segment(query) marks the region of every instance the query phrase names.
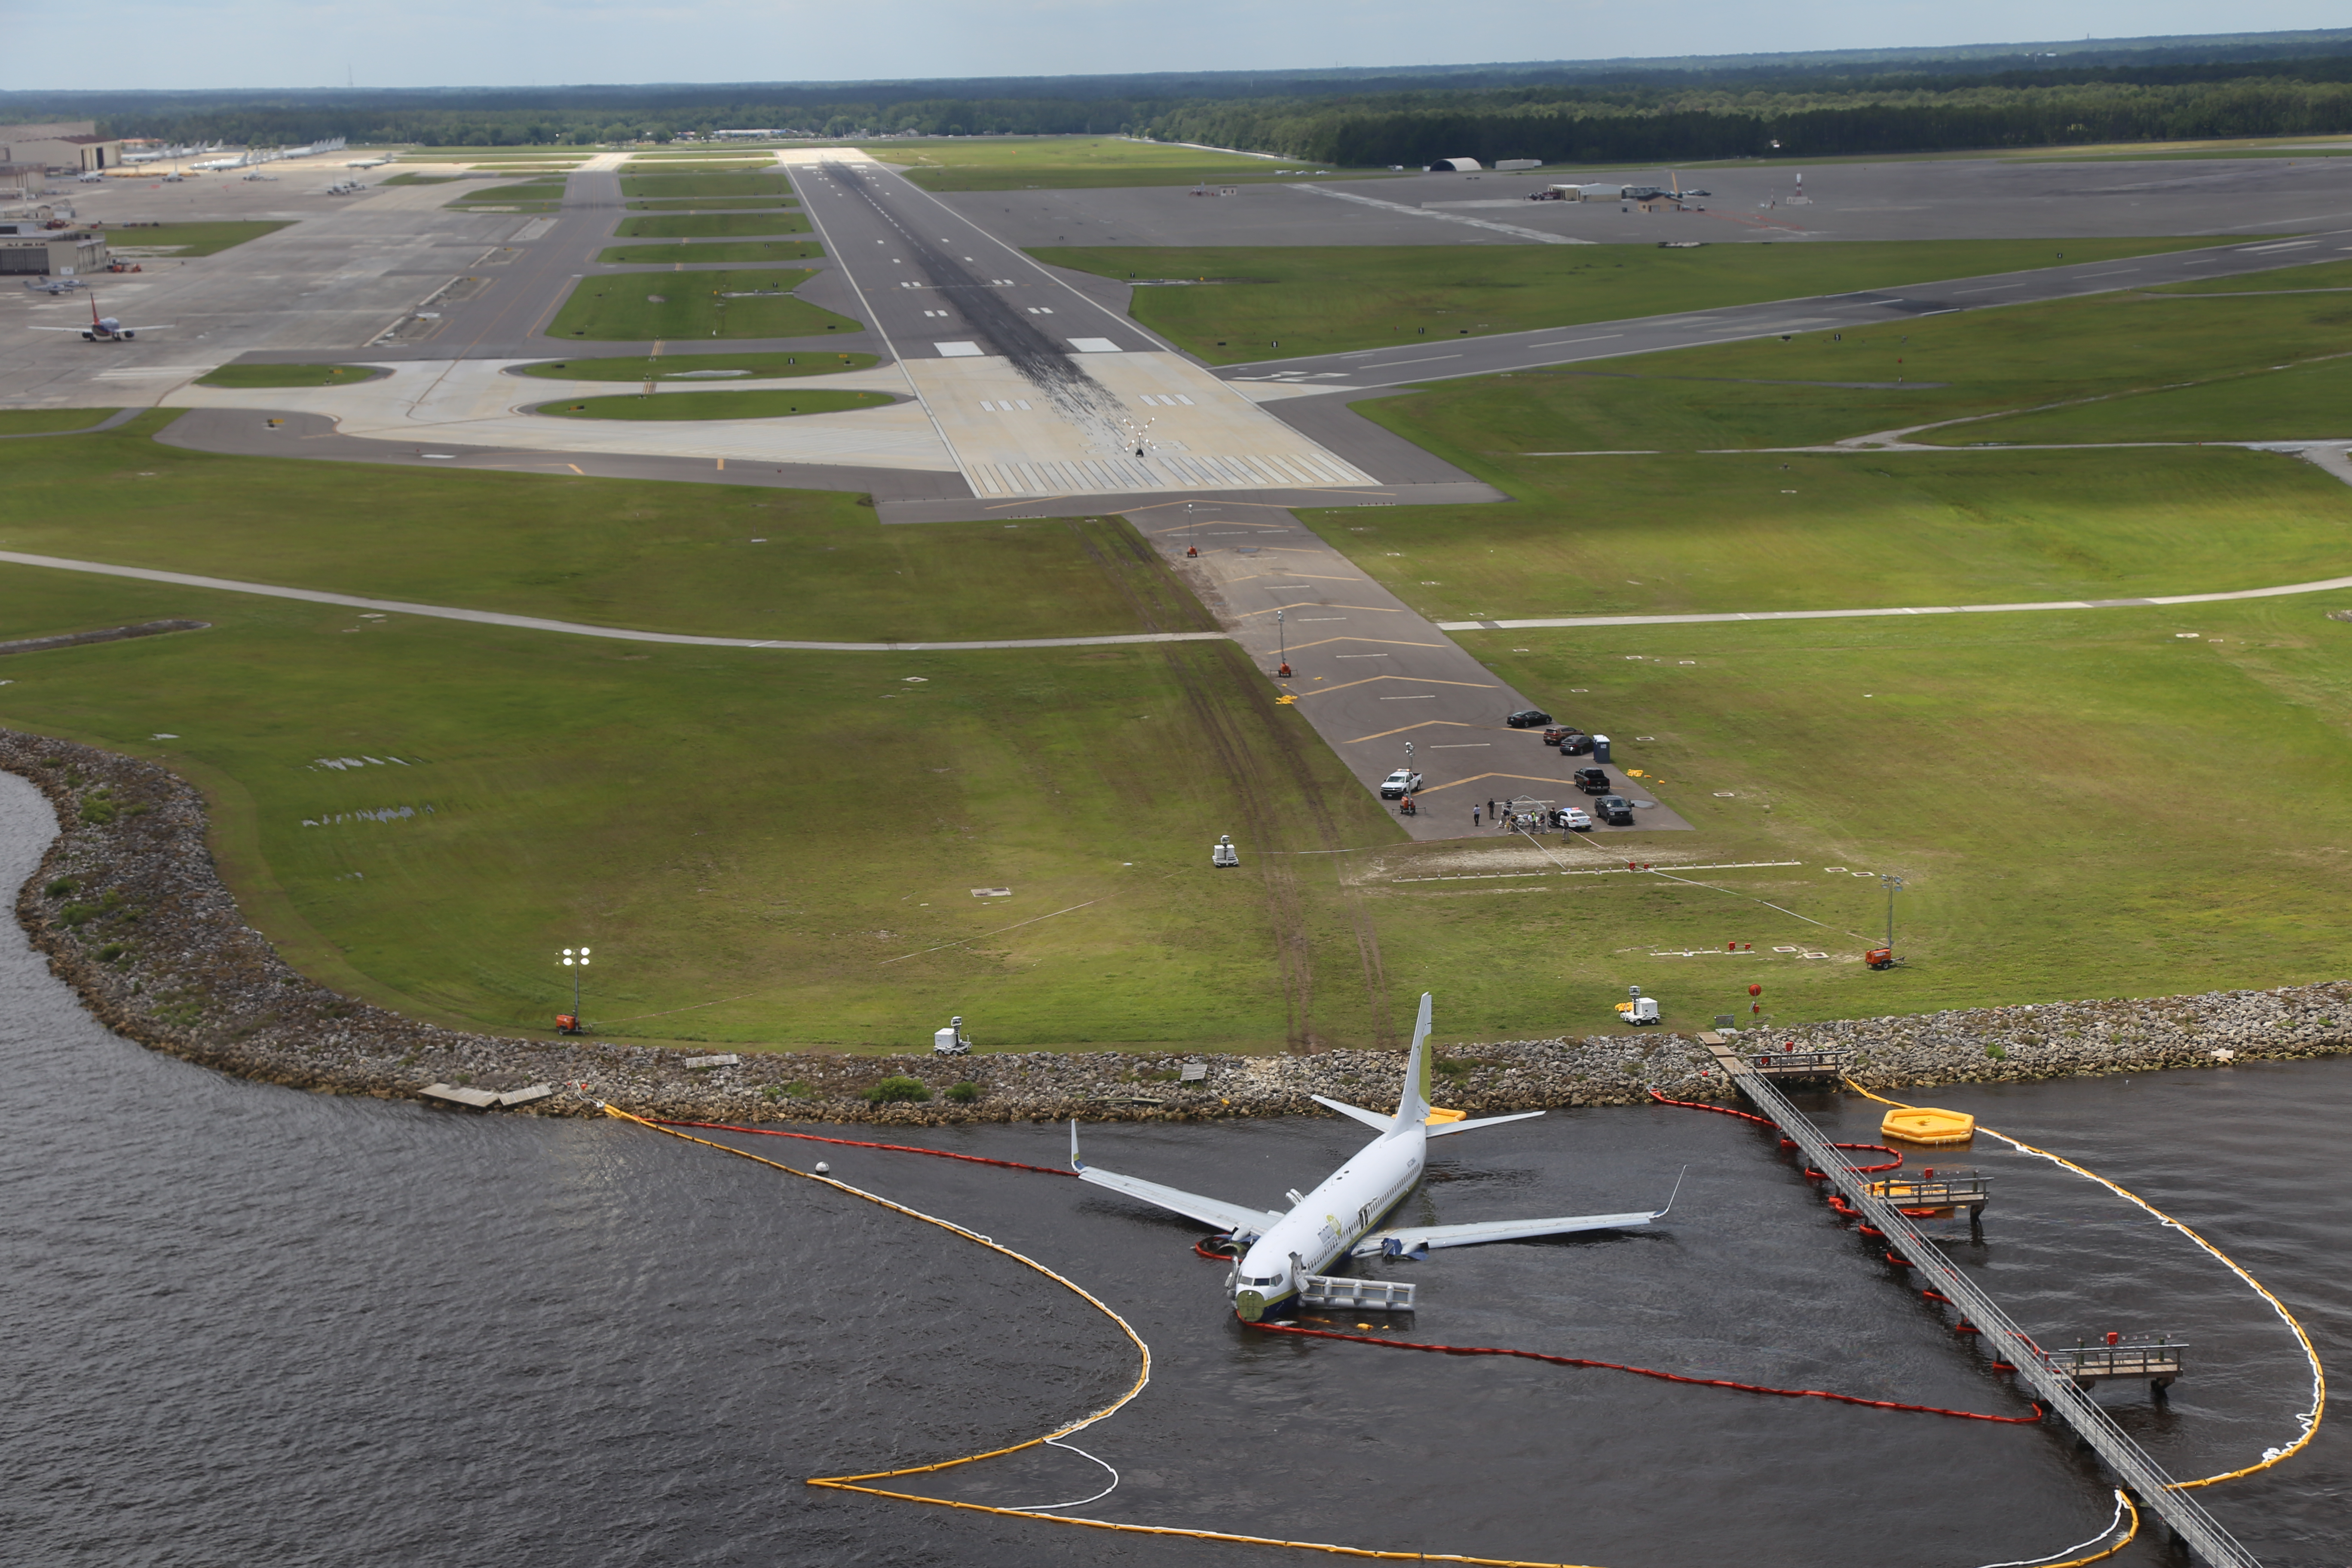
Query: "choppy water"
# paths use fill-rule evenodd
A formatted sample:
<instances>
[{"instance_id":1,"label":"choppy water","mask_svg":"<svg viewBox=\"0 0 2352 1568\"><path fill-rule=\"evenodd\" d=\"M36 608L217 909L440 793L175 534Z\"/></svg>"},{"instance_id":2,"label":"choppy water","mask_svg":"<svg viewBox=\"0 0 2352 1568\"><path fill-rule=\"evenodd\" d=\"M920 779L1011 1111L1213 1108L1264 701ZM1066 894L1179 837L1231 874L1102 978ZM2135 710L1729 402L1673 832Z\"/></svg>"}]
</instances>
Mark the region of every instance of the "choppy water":
<instances>
[{"instance_id":1,"label":"choppy water","mask_svg":"<svg viewBox=\"0 0 2352 1568\"><path fill-rule=\"evenodd\" d=\"M617 1123L487 1119L248 1085L146 1052L92 1024L9 925L0 931L0 1331L10 1390L0 1417L0 1561L35 1564L1169 1564L1272 1560L1269 1551L1126 1536L813 1490L803 1477L927 1461L1022 1439L1108 1400L1132 1375L1131 1353L1105 1320L1057 1287L940 1232L772 1171ZM1080 1442L1124 1477L1093 1516L1408 1549L1644 1568L1706 1563L1959 1568L2042 1555L2095 1534L2111 1511L2105 1485L2063 1434L1667 1385L1620 1374L1255 1337L1233 1324L1189 1226L1062 1179L867 1152L746 1138L744 1143L971 1225L1086 1282L1131 1320L1157 1357L1146 1395ZM1423 1263L1418 1338L1537 1349L1738 1379L2012 1414L2016 1396L1822 1209L1763 1133L1729 1119L1662 1109L1571 1113L1443 1144L1423 1202L1444 1219L1633 1208L1659 1201L1687 1163L1679 1208L1660 1233L1464 1249ZM1938 1099L2105 1172L2210 1235L2296 1307L2332 1363L2352 1337L2351 1195L2339 1130L2352 1109L2352 1061L1949 1091ZM2299 1352L2267 1308L2185 1242L2079 1178L1990 1147L1971 1158L2000 1178L1981 1245L1954 1249L2046 1343L2112 1329L2168 1329L2195 1342L2192 1368L2160 1411L2136 1384L2100 1396L2176 1476L2234 1468L2290 1437L2309 1390ZM1326 1173L1359 1140L1351 1124L1305 1120L1218 1127L1096 1127L1087 1157L1107 1166L1267 1204ZM2352 1557L2351 1437L2340 1422L2290 1467L2206 1493L2209 1507L2271 1564L2341 1564ZM1031 1505L1088 1495L1101 1473L1079 1458L1038 1451L910 1483L976 1500ZM51 828L44 803L0 774L0 887L22 881ZM1065 1134L1030 1126L928 1132L938 1146L1055 1164ZM1865 1137L1875 1111L1823 1106L1825 1121ZM2173 1562L2144 1538L2119 1563Z\"/></svg>"}]
</instances>

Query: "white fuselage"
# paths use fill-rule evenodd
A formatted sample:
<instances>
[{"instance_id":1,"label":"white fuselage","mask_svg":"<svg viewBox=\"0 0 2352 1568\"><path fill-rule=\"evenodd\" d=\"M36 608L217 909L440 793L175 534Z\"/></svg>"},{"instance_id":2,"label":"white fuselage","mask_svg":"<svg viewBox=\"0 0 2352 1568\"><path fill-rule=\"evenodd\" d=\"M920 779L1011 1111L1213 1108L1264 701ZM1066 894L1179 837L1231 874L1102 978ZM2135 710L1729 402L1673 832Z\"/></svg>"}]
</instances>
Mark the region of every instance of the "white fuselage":
<instances>
[{"instance_id":1,"label":"white fuselage","mask_svg":"<svg viewBox=\"0 0 2352 1568\"><path fill-rule=\"evenodd\" d=\"M1236 1268L1233 1286L1235 1312L1246 1321L1256 1321L1278 1303L1297 1294L1303 1274L1321 1273L1380 1223L1412 1189L1423 1173L1426 1143L1426 1126L1418 1121L1379 1136L1305 1196L1248 1248Z\"/></svg>"}]
</instances>

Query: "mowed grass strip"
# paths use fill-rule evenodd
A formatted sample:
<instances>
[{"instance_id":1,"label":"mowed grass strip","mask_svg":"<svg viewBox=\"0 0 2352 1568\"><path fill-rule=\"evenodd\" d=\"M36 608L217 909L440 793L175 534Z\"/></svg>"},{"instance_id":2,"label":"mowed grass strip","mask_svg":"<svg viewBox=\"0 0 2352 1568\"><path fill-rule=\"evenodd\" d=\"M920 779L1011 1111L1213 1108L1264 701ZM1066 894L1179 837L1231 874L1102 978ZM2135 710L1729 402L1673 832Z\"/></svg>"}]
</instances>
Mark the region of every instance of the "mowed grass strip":
<instances>
[{"instance_id":1,"label":"mowed grass strip","mask_svg":"<svg viewBox=\"0 0 2352 1568\"><path fill-rule=\"evenodd\" d=\"M675 174L625 175L620 181L625 198L682 198L790 196L793 188L785 174L779 169L748 173L709 174Z\"/></svg>"},{"instance_id":2,"label":"mowed grass strip","mask_svg":"<svg viewBox=\"0 0 2352 1568\"><path fill-rule=\"evenodd\" d=\"M1213 363L1241 363L1278 353L1283 357L1410 344L1921 283L2055 265L2070 264L2211 246L2205 238L1733 243L1685 251L1631 245L1559 247L1032 247L1040 260L1117 279L1209 279L1133 290L1132 317Z\"/></svg>"},{"instance_id":3,"label":"mowed grass strip","mask_svg":"<svg viewBox=\"0 0 2352 1568\"><path fill-rule=\"evenodd\" d=\"M804 268L753 270L625 274L587 278L576 286L549 328L550 335L604 341L641 341L712 338L787 338L864 331L862 323L798 300L790 292L814 274Z\"/></svg>"},{"instance_id":4,"label":"mowed grass strip","mask_svg":"<svg viewBox=\"0 0 2352 1568\"><path fill-rule=\"evenodd\" d=\"M306 387L354 384L391 374L381 367L330 363L271 364L256 363L223 365L196 379L196 385L230 388L265 388Z\"/></svg>"},{"instance_id":5,"label":"mowed grass strip","mask_svg":"<svg viewBox=\"0 0 2352 1568\"><path fill-rule=\"evenodd\" d=\"M933 191L981 191L1238 183L1273 178L1277 168L1287 172L1329 166L1206 152L1195 148L1143 144L1120 137L1056 137L1042 138L940 139L877 144L868 151L875 159L900 166L911 182Z\"/></svg>"},{"instance_id":6,"label":"mowed grass strip","mask_svg":"<svg viewBox=\"0 0 2352 1568\"><path fill-rule=\"evenodd\" d=\"M2338 358L2322 363L2247 373L2195 385L2112 397L2092 403L1958 426L1929 435L1948 441L2016 443L2259 441L2352 438L2352 360ZM2343 319L2352 322L2352 304L2347 304Z\"/></svg>"},{"instance_id":7,"label":"mowed grass strip","mask_svg":"<svg viewBox=\"0 0 2352 1568\"><path fill-rule=\"evenodd\" d=\"M724 241L697 242L681 240L663 244L613 247L597 255L598 265L637 265L683 262L698 265L711 263L753 263L816 258L823 255L823 247L813 241Z\"/></svg>"},{"instance_id":8,"label":"mowed grass strip","mask_svg":"<svg viewBox=\"0 0 2352 1568\"><path fill-rule=\"evenodd\" d=\"M663 421L762 419L851 411L887 406L897 401L887 394L819 389L679 390L657 395L618 395L539 405L532 412L571 418L611 420Z\"/></svg>"},{"instance_id":9,"label":"mowed grass strip","mask_svg":"<svg viewBox=\"0 0 2352 1568\"><path fill-rule=\"evenodd\" d=\"M709 196L635 200L625 202L626 210L636 212L688 212L708 210L772 210L795 207L800 205L795 198L780 198Z\"/></svg>"},{"instance_id":10,"label":"mowed grass strip","mask_svg":"<svg viewBox=\"0 0 2352 1568\"><path fill-rule=\"evenodd\" d=\"M2153 287L2146 291L2158 294L2217 294L2339 289L2352 292L2352 261L2332 260L2307 266L2284 268L2276 270L2235 277L2221 277Z\"/></svg>"},{"instance_id":11,"label":"mowed grass strip","mask_svg":"<svg viewBox=\"0 0 2352 1568\"><path fill-rule=\"evenodd\" d=\"M118 412L110 408L27 408L0 410L0 436L39 435L87 430Z\"/></svg>"},{"instance_id":12,"label":"mowed grass strip","mask_svg":"<svg viewBox=\"0 0 2352 1568\"><path fill-rule=\"evenodd\" d=\"M737 237L809 233L809 221L799 213L779 213L667 214L634 216L625 219L614 234L617 238L658 238L679 239Z\"/></svg>"},{"instance_id":13,"label":"mowed grass strip","mask_svg":"<svg viewBox=\"0 0 2352 1568\"><path fill-rule=\"evenodd\" d=\"M168 249L176 257L190 258L215 255L290 226L288 222L258 220L212 221L110 226L107 232L111 247L129 253L134 260L138 252L149 249Z\"/></svg>"},{"instance_id":14,"label":"mowed grass strip","mask_svg":"<svg viewBox=\"0 0 2352 1568\"><path fill-rule=\"evenodd\" d=\"M402 618L372 624L345 610L0 567L0 638L185 614L214 624L158 658L131 642L34 657L0 694L0 722L157 756L207 789L221 863L246 914L312 974L410 1013L479 1028L545 1030L571 996L553 952L585 940L598 950L584 1007L601 1037L905 1050L959 1010L995 1049L1158 1040L1207 1047L1280 1047L1290 1009L1277 948L1318 972L1312 1000L1349 1035L1370 1016L1363 962L1344 918L1295 930L1293 862L1265 851L1378 845L1397 831L1230 644L856 656L649 647ZM1240 871L1212 870L1205 849L1220 832L1244 835L1251 859ZM316 758L400 758L339 772Z\"/></svg>"},{"instance_id":15,"label":"mowed grass strip","mask_svg":"<svg viewBox=\"0 0 2352 1568\"><path fill-rule=\"evenodd\" d=\"M198 453L152 439L177 414L163 410L110 431L69 440L0 441L0 485L12 499L11 549L293 586L686 634L849 641L936 641L1213 629L1203 611L1124 523L1035 521L884 529L856 495L446 469L372 475L367 508L349 506L350 470L328 464Z\"/></svg>"},{"instance_id":16,"label":"mowed grass strip","mask_svg":"<svg viewBox=\"0 0 2352 1568\"><path fill-rule=\"evenodd\" d=\"M562 360L509 367L513 374L560 381L642 382L690 381L697 379L803 377L869 368L878 363L878 356L869 353L786 354L772 353L688 353Z\"/></svg>"}]
</instances>

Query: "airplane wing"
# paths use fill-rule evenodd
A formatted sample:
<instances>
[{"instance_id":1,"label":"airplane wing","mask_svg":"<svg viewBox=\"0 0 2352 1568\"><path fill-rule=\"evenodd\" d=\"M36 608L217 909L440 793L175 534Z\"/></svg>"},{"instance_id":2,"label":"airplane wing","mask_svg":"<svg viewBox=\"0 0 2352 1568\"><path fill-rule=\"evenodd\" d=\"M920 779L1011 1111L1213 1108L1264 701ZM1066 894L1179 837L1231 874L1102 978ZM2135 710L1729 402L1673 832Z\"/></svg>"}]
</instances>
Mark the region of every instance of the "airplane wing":
<instances>
[{"instance_id":1,"label":"airplane wing","mask_svg":"<svg viewBox=\"0 0 2352 1568\"><path fill-rule=\"evenodd\" d=\"M1395 1118L1391 1115L1380 1113L1354 1106L1318 1095L1310 1095L1313 1100L1326 1108L1358 1121L1382 1132L1387 1132L1394 1126Z\"/></svg>"},{"instance_id":2,"label":"airplane wing","mask_svg":"<svg viewBox=\"0 0 2352 1568\"><path fill-rule=\"evenodd\" d=\"M1482 1222L1447 1226L1395 1227L1369 1235L1350 1250L1353 1257L1412 1254L1423 1250L1612 1228L1628 1228L1647 1226L1665 1211L1648 1211L1626 1214Z\"/></svg>"},{"instance_id":3,"label":"airplane wing","mask_svg":"<svg viewBox=\"0 0 2352 1568\"><path fill-rule=\"evenodd\" d=\"M1259 1210L1086 1165L1078 1157L1076 1122L1072 1121L1072 1168L1082 1180L1242 1236L1257 1236L1283 1216L1278 1213Z\"/></svg>"},{"instance_id":4,"label":"airplane wing","mask_svg":"<svg viewBox=\"0 0 2352 1568\"><path fill-rule=\"evenodd\" d=\"M1433 1138L1496 1125L1506 1122L1542 1116L1545 1111L1533 1111L1430 1125L1426 1130L1428 1136Z\"/></svg>"}]
</instances>

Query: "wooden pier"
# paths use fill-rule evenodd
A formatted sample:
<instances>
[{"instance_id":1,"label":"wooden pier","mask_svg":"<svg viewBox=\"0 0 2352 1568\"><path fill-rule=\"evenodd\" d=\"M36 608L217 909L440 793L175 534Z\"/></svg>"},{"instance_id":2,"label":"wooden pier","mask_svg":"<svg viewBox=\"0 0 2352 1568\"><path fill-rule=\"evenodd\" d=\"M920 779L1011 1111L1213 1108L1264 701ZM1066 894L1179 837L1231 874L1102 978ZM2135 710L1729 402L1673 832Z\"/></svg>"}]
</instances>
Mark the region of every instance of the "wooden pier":
<instances>
[{"instance_id":1,"label":"wooden pier","mask_svg":"<svg viewBox=\"0 0 2352 1568\"><path fill-rule=\"evenodd\" d=\"M2186 1344L2165 1336L2130 1337L2116 1335L2105 1343L2052 1350L2045 1352L2052 1366L2071 1378L2078 1388L2088 1389L2100 1381L2117 1378L2147 1379L2153 1395L2160 1400L2183 1368Z\"/></svg>"},{"instance_id":2,"label":"wooden pier","mask_svg":"<svg viewBox=\"0 0 2352 1568\"><path fill-rule=\"evenodd\" d=\"M1850 1050L1797 1050L1789 1047L1775 1051L1768 1046L1758 1047L1733 1044L1717 1031L1704 1031L1696 1037L1727 1072L1737 1069L1771 1079L1834 1079L1844 1073L1850 1064Z\"/></svg>"},{"instance_id":3,"label":"wooden pier","mask_svg":"<svg viewBox=\"0 0 2352 1568\"><path fill-rule=\"evenodd\" d=\"M2114 1358L2104 1372L2095 1353L2125 1351L2122 1342L2054 1353L2042 1351L1969 1276L1958 1269L1896 1205L1874 1189L1881 1184L1852 1168L1845 1154L1789 1101L1745 1054L1711 1047L1736 1085L1832 1184L1866 1224L1880 1232L1889 1256L1903 1261L1931 1300L1946 1300L1978 1334L1985 1352L2012 1368L2053 1419L2069 1425L2144 1510L2163 1521L2174 1539L2209 1568L2260 1568L2259 1562L2154 1461L2085 1392L2084 1376L2164 1375L2160 1362ZM2182 1348L2167 1342L2130 1347L2136 1352L2174 1351Z\"/></svg>"}]
</instances>

